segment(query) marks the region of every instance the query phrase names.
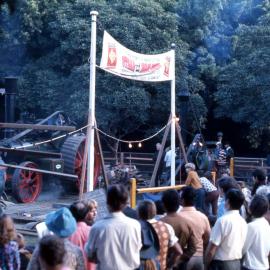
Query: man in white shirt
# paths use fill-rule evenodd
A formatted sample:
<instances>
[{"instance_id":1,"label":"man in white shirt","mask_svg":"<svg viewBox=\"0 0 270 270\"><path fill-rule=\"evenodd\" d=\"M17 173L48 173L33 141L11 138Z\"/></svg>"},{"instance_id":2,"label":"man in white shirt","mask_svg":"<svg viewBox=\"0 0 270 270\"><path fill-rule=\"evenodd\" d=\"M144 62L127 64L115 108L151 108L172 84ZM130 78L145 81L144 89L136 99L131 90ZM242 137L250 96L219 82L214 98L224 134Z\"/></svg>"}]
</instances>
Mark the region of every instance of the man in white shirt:
<instances>
[{"instance_id":1,"label":"man in white shirt","mask_svg":"<svg viewBox=\"0 0 270 270\"><path fill-rule=\"evenodd\" d=\"M250 270L248 269L257 270L265 270L269 269L269 263L268 258L270 254L270 238L269 240L270 232L270 227L267 221L264 216L268 210L268 201L266 197L261 195L255 195L249 207L251 215L254 217L254 220L248 224L248 230L246 240L243 249L243 258L244 256L243 265L243 269Z\"/></svg>"},{"instance_id":2,"label":"man in white shirt","mask_svg":"<svg viewBox=\"0 0 270 270\"><path fill-rule=\"evenodd\" d=\"M97 270L133 270L140 266L140 257L139 253L142 245L141 242L141 228L139 222L126 216L121 212L126 205L128 200L128 193L126 189L123 185L115 185L108 188L107 195L107 203L110 214L106 217L96 222L92 227L89 236L88 242L86 245L85 250L89 260L93 262L97 263Z\"/></svg>"},{"instance_id":3,"label":"man in white shirt","mask_svg":"<svg viewBox=\"0 0 270 270\"><path fill-rule=\"evenodd\" d=\"M205 263L206 269L221 270L240 270L241 266L240 261L242 257L242 252L243 246L245 242L247 233L247 225L244 219L240 215L239 211L244 201L244 196L242 192L238 189L233 188L228 191L225 196L226 200L225 205L227 212L221 217L217 221L212 230L208 247L206 251L205 258ZM209 267L211 262L211 269Z\"/></svg>"}]
</instances>

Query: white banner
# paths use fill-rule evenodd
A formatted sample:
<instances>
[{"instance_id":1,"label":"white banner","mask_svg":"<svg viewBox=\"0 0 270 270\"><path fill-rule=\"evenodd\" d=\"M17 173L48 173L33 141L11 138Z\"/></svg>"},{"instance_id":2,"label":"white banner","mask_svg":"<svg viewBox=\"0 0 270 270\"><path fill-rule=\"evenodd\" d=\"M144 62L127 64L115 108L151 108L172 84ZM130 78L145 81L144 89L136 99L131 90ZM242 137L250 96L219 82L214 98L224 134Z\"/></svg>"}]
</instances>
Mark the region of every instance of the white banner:
<instances>
[{"instance_id":1,"label":"white banner","mask_svg":"<svg viewBox=\"0 0 270 270\"><path fill-rule=\"evenodd\" d=\"M109 72L119 76L134 80L147 81L168 81L173 79L174 73L174 66L175 64L173 50L161 54L151 55L140 54L130 50L123 46L105 31L104 30L103 45L102 56L100 64L101 68Z\"/></svg>"}]
</instances>

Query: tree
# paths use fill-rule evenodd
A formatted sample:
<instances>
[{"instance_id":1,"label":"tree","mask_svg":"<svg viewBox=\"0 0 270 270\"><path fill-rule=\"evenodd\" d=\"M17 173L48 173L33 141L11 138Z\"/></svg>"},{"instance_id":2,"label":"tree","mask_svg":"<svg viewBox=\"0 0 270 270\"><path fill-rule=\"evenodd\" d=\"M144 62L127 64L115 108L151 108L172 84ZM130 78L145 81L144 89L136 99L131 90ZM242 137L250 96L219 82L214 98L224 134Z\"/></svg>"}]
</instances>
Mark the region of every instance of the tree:
<instances>
[{"instance_id":1,"label":"tree","mask_svg":"<svg viewBox=\"0 0 270 270\"><path fill-rule=\"evenodd\" d=\"M175 1L148 1L144 0L136 1L97 1L65 1L57 0L51 1L32 0L24 2L20 5L22 30L21 35L27 48L27 65L24 66L20 83L20 108L27 110L31 109L40 115L49 114L56 110L61 109L72 112L72 118L82 124L86 119L88 107L89 71L88 63L90 40L90 21L89 10L96 10L100 12L98 19L97 59L100 59L102 43L102 32L104 28L125 46L137 52L154 54L169 50L172 42L176 43L176 65L177 83L176 88L179 92L185 85L192 82L187 71L187 66L191 55L187 44L178 37L178 23L174 8ZM100 128L115 137L122 138L147 127L150 131L160 128L168 120L170 108L170 87L169 83L157 84L141 83L115 77L98 70L97 74L96 101L96 109L97 121Z\"/></svg>"},{"instance_id":2,"label":"tree","mask_svg":"<svg viewBox=\"0 0 270 270\"><path fill-rule=\"evenodd\" d=\"M218 79L218 90L215 96L218 106L216 109L216 115L219 117L231 117L234 121L248 123L250 127L249 133L246 135L255 148L261 144L261 139L270 135L269 124L270 110L269 112L270 93L269 89L270 83L269 75L270 53L269 44L270 46L269 12L266 8L265 15L261 17L256 25L252 26L243 25L238 29L237 34L234 38L234 58L233 62L223 68ZM264 144L264 149L267 149Z\"/></svg>"}]
</instances>

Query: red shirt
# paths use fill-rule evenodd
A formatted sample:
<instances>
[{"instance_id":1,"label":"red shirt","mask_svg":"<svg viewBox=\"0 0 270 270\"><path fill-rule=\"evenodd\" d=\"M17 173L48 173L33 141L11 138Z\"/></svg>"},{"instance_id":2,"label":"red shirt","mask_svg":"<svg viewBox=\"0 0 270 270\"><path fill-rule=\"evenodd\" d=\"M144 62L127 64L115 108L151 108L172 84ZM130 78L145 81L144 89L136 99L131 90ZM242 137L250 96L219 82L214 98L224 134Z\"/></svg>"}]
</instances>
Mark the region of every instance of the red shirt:
<instances>
[{"instance_id":1,"label":"red shirt","mask_svg":"<svg viewBox=\"0 0 270 270\"><path fill-rule=\"evenodd\" d=\"M88 240L91 227L89 226L84 222L77 222L77 229L69 238L70 241L74 244L78 246L79 246L83 253L85 264L86 269L89 270L95 270L97 265L88 261L87 256L85 252L84 247Z\"/></svg>"}]
</instances>

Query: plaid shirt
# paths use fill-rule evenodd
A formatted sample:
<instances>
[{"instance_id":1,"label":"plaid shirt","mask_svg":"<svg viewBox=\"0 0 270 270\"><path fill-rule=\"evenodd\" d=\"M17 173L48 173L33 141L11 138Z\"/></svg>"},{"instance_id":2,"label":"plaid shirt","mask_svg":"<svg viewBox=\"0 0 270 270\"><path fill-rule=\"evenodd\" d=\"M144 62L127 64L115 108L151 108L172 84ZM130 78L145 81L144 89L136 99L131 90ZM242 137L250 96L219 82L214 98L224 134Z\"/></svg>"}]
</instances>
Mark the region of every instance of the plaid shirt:
<instances>
[{"instance_id":1,"label":"plaid shirt","mask_svg":"<svg viewBox=\"0 0 270 270\"><path fill-rule=\"evenodd\" d=\"M20 268L20 257L17 242L13 241L11 241L6 244L2 246L0 246L0 268L3 270L19 270Z\"/></svg>"}]
</instances>

